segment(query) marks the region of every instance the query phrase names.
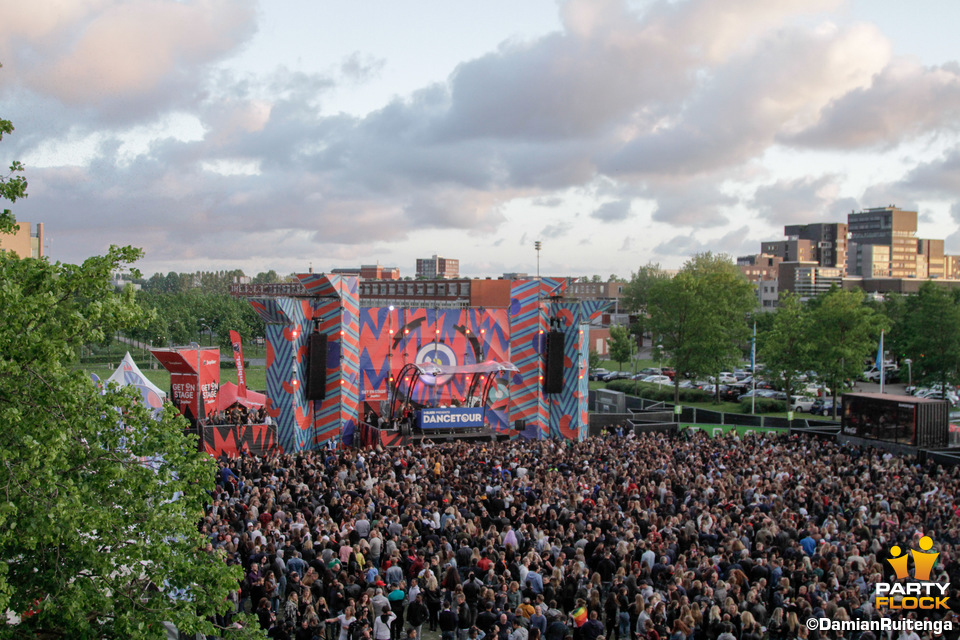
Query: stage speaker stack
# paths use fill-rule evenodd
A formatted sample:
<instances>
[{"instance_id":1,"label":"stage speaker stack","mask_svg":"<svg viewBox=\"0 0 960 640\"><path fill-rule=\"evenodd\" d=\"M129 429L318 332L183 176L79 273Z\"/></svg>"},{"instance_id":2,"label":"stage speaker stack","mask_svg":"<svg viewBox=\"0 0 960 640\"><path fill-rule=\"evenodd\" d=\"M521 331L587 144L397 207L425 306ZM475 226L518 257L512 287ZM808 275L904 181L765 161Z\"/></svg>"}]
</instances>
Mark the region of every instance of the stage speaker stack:
<instances>
[{"instance_id":1,"label":"stage speaker stack","mask_svg":"<svg viewBox=\"0 0 960 640\"><path fill-rule=\"evenodd\" d=\"M327 359L327 335L320 333L312 333L308 339L308 354L306 388L306 399L313 401L325 399Z\"/></svg>"},{"instance_id":2,"label":"stage speaker stack","mask_svg":"<svg viewBox=\"0 0 960 640\"><path fill-rule=\"evenodd\" d=\"M564 342L565 334L558 331L551 331L547 333L546 368L543 387L545 394L552 394L561 393L563 388L564 352Z\"/></svg>"}]
</instances>

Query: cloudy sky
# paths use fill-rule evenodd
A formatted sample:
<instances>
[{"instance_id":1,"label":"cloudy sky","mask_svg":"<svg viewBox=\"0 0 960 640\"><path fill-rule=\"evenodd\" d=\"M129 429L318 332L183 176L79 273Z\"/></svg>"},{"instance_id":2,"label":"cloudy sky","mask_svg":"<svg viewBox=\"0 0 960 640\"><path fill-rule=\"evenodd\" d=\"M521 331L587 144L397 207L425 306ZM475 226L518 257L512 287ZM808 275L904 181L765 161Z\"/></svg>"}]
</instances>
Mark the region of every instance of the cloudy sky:
<instances>
[{"instance_id":1,"label":"cloudy sky","mask_svg":"<svg viewBox=\"0 0 960 640\"><path fill-rule=\"evenodd\" d=\"M17 127L0 145L0 163L20 158L27 166L30 197L13 208L20 221L45 221L51 258L75 262L117 243L144 247L143 272L231 268L291 272L380 262L413 276L416 258L439 254L461 260L461 272L472 277L537 269L533 241L542 239L541 272L558 275L628 274L651 260L673 268L699 250L754 254L763 239L778 239L786 222L843 221L851 209L892 204L919 210L921 236L947 239L947 251L960 253L960 67L955 43L960 3L863 0L485 0L479 3L438 0L48 0L0 0L0 113Z\"/></svg>"}]
</instances>

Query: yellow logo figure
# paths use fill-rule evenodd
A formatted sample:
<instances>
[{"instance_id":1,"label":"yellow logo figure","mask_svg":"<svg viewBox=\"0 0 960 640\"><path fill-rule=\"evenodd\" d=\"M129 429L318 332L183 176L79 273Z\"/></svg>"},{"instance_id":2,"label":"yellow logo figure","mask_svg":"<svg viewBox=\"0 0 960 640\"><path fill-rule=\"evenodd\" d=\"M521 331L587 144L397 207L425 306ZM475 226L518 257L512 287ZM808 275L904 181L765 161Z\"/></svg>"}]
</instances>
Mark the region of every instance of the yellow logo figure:
<instances>
[{"instance_id":1,"label":"yellow logo figure","mask_svg":"<svg viewBox=\"0 0 960 640\"><path fill-rule=\"evenodd\" d=\"M901 555L902 549L898 546L893 546L890 551L893 556L896 556L887 560L895 571L897 581L908 577L908 572L907 565L909 554Z\"/></svg>"},{"instance_id":2,"label":"yellow logo figure","mask_svg":"<svg viewBox=\"0 0 960 640\"><path fill-rule=\"evenodd\" d=\"M907 566L908 558L912 553L915 566L915 579L929 582L932 569L939 555L939 552L926 553L933 547L932 539L928 536L923 536L919 541L918 545L922 551L911 550L907 553L901 556L902 551L899 546L893 546L891 550L892 558L887 559L895 572L897 581L909 577Z\"/></svg>"},{"instance_id":3,"label":"yellow logo figure","mask_svg":"<svg viewBox=\"0 0 960 640\"><path fill-rule=\"evenodd\" d=\"M926 581L930 580L930 575L933 567L939 555L938 552L927 553L932 547L932 539L928 536L923 536L917 545L925 552L912 551L915 565L915 577L917 580Z\"/></svg>"}]
</instances>

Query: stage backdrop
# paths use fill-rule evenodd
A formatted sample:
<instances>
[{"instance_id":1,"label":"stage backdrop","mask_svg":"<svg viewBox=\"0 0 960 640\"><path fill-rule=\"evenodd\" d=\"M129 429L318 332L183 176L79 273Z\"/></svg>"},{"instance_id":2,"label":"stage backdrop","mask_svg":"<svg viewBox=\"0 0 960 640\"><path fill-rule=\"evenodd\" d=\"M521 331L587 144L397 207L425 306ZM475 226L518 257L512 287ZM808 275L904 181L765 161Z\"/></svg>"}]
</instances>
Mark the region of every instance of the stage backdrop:
<instances>
[{"instance_id":1,"label":"stage backdrop","mask_svg":"<svg viewBox=\"0 0 960 640\"><path fill-rule=\"evenodd\" d=\"M392 376L397 375L405 364L431 362L442 365L461 365L478 363L488 360L509 362L508 317L505 309L486 310L476 309L455 310L363 308L360 313L360 399L380 413L381 402L386 404ZM420 405L436 406L466 403L471 377L467 376L431 377L425 375L412 391L413 400ZM488 398L487 425L498 432L508 429L508 379L505 375L497 378Z\"/></svg>"},{"instance_id":2,"label":"stage backdrop","mask_svg":"<svg viewBox=\"0 0 960 640\"><path fill-rule=\"evenodd\" d=\"M497 379L488 399L487 426L503 432L522 420L527 426L521 437L583 439L587 432L587 380L588 326L609 303L602 301L565 301L566 280L513 281L509 309L472 308L463 310L360 308L357 277L301 273L301 297L251 298L251 304L266 322L267 356L267 411L277 424L277 446L288 453L343 442L349 444L360 427L360 413L371 409L382 414L388 397L392 373L397 375L406 363L432 361L444 364L468 364L491 360L515 363L520 373ZM307 371L307 339L314 328L327 337L326 397L321 401L306 401L304 390ZM553 318L565 335L563 359L563 391L549 396L542 391L545 335ZM426 404L451 404L453 400L463 401L470 380L453 377L420 383L413 391L416 401Z\"/></svg>"}]
</instances>

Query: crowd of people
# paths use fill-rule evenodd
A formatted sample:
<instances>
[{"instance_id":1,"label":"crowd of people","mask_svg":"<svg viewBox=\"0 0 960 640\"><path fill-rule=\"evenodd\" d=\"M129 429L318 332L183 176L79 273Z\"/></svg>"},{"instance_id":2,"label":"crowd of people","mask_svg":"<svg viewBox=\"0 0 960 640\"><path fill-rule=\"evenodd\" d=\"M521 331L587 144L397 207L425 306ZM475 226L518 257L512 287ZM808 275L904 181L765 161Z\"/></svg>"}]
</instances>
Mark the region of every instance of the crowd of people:
<instances>
[{"instance_id":1,"label":"crowd of people","mask_svg":"<svg viewBox=\"0 0 960 640\"><path fill-rule=\"evenodd\" d=\"M272 424L272 420L266 412L265 407L247 407L240 403L236 403L225 410L215 412L202 422L208 425L235 425L260 424Z\"/></svg>"},{"instance_id":2,"label":"crowd of people","mask_svg":"<svg viewBox=\"0 0 960 640\"><path fill-rule=\"evenodd\" d=\"M420 640L423 633L438 632L443 640L764 640L845 638L867 640L883 636L870 631L836 632L807 629L808 619L861 620L917 615L875 608L874 584L894 578L887 560L892 546L915 550L922 535L931 537L939 554L933 579L960 585L959 467L940 468L874 449L797 436L708 437L698 431L621 437L590 438L582 442L543 440L478 444L439 443L387 449L314 451L264 458L221 459L214 496L200 525L210 545L245 570L234 610L252 612L270 637L285 640ZM928 614L960 627L952 611ZM926 638L930 633L894 633L891 638ZM956 590L949 588L951 605L960 605Z\"/></svg>"}]
</instances>

